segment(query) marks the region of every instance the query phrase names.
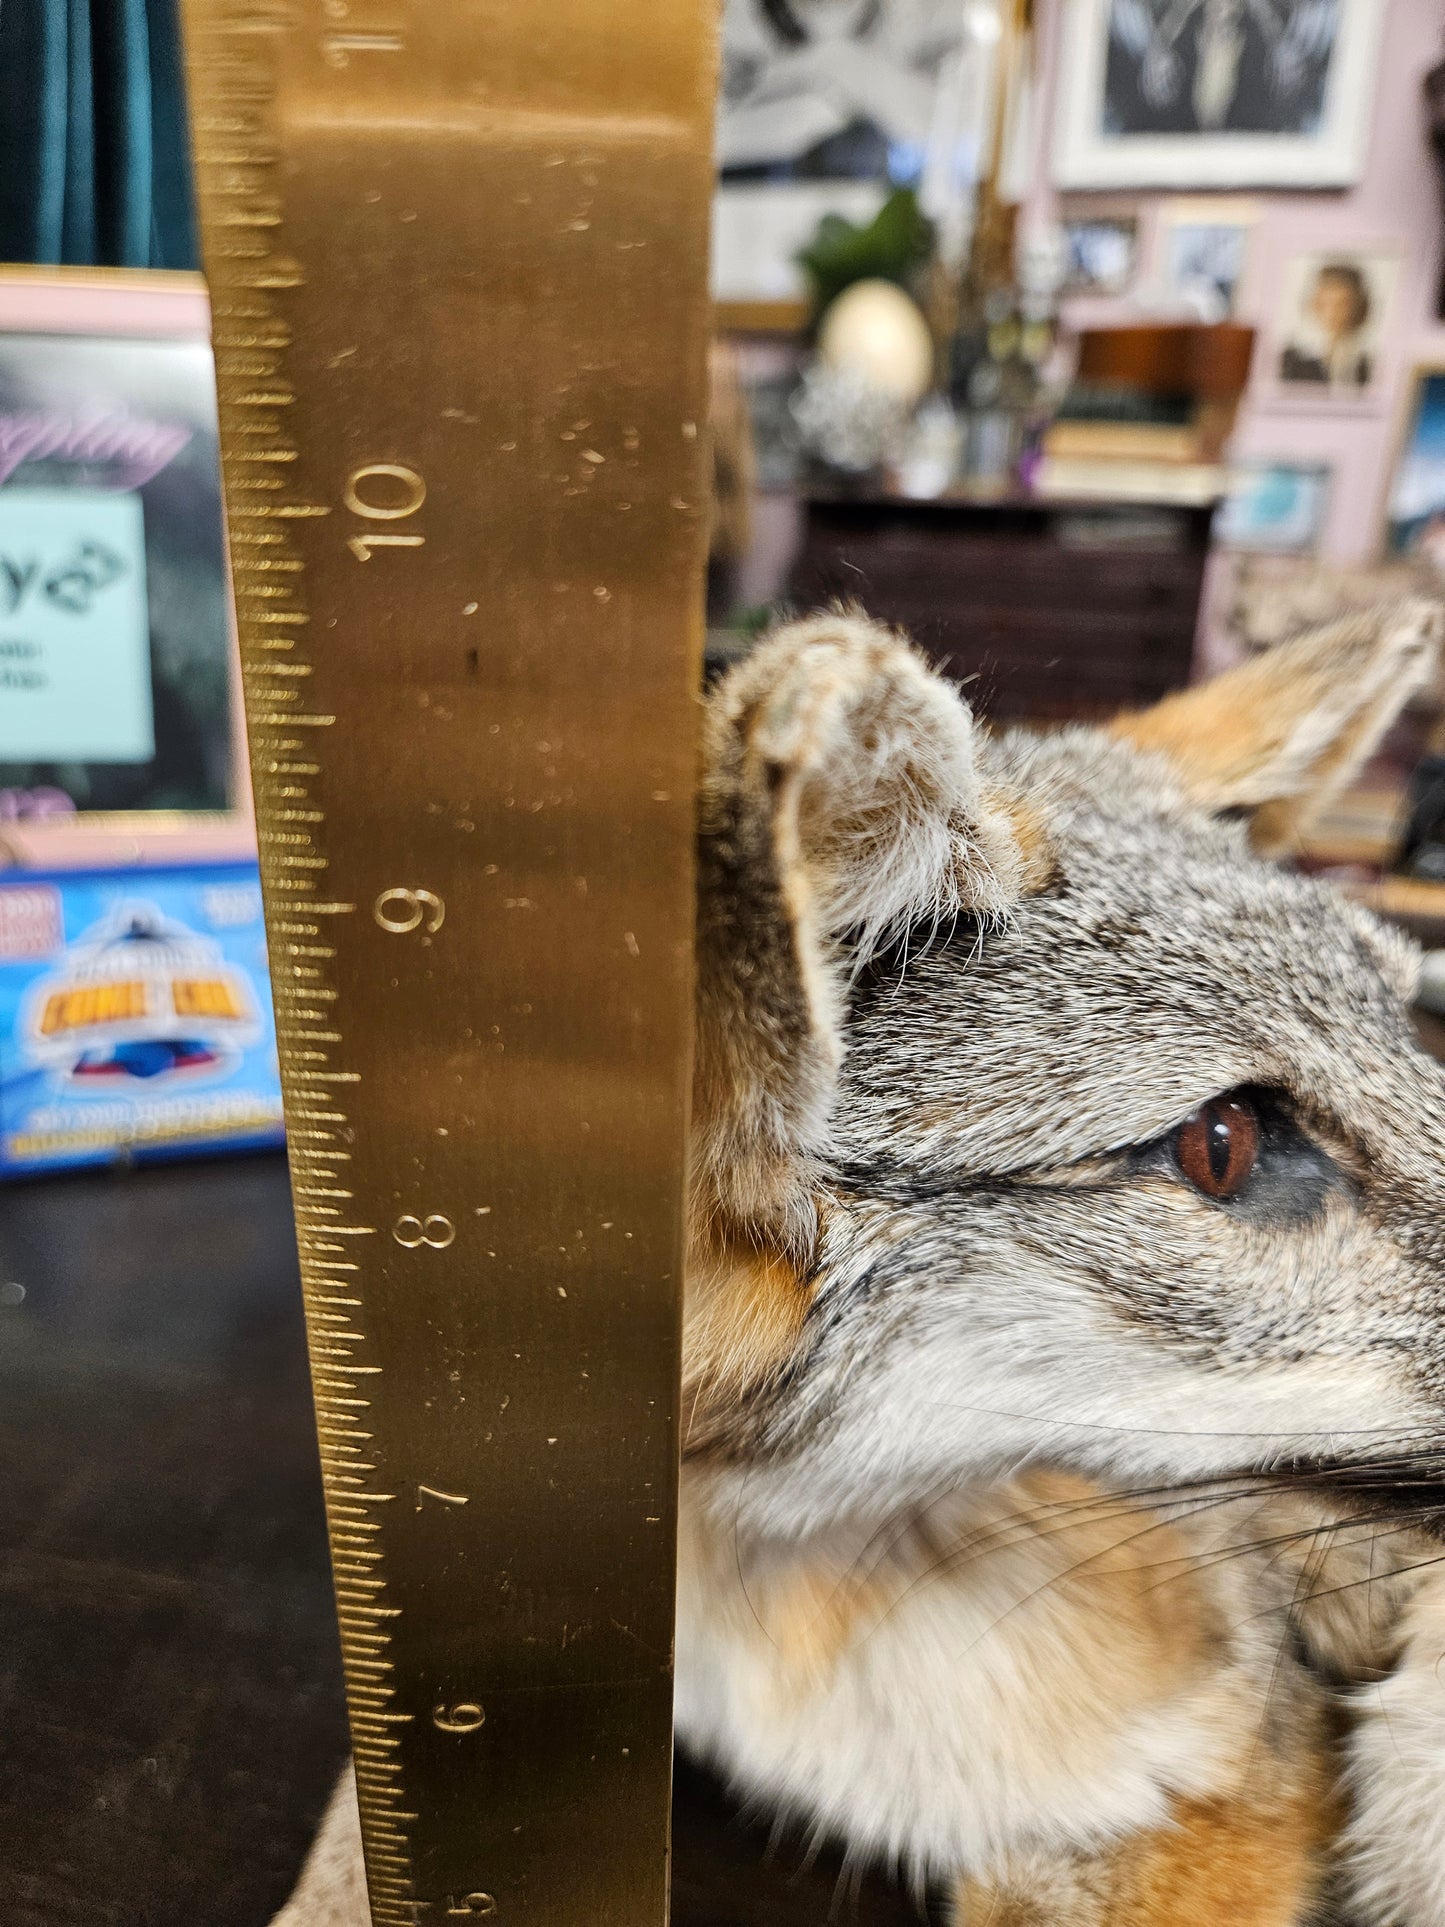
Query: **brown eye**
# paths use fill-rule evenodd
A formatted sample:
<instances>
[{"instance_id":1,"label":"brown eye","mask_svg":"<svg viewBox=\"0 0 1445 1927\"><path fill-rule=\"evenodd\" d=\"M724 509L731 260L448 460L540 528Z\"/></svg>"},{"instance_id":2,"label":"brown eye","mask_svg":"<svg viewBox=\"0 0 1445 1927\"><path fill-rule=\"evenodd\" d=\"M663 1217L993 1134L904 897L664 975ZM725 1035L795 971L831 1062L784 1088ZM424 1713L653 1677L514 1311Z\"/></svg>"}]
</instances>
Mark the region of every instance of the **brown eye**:
<instances>
[{"instance_id":1,"label":"brown eye","mask_svg":"<svg viewBox=\"0 0 1445 1927\"><path fill-rule=\"evenodd\" d=\"M1260 1124L1257 1109L1247 1101L1231 1097L1219 1097L1202 1106L1178 1128L1174 1140L1174 1156L1182 1175L1198 1190L1211 1199L1227 1200L1237 1196L1256 1169L1260 1140Z\"/></svg>"}]
</instances>

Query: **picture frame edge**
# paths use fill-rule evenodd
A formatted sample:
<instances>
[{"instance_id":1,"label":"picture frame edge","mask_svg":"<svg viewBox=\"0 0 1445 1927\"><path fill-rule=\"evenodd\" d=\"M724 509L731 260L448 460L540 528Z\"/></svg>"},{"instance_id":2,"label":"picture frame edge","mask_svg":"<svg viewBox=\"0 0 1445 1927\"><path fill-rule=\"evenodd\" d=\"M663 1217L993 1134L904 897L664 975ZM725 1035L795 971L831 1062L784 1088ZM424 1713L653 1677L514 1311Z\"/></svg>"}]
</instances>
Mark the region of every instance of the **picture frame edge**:
<instances>
[{"instance_id":1,"label":"picture frame edge","mask_svg":"<svg viewBox=\"0 0 1445 1927\"><path fill-rule=\"evenodd\" d=\"M128 868L154 863L252 860L256 852L234 610L228 604L227 633L232 801L225 809L79 810L54 818L19 818L0 822L0 874L33 869ZM152 341L163 344L211 343L208 285L200 271L117 268L55 264L0 263L0 337L22 334L115 342ZM47 310L44 296L53 295L57 306Z\"/></svg>"},{"instance_id":2,"label":"picture frame edge","mask_svg":"<svg viewBox=\"0 0 1445 1927\"><path fill-rule=\"evenodd\" d=\"M1390 507L1395 481L1418 415L1418 402L1425 381L1432 376L1445 377L1445 356L1414 361L1411 365L1408 381L1402 382L1395 406L1395 416L1388 442L1389 458L1382 471L1376 519L1376 552L1378 560L1387 561L1395 553L1390 546Z\"/></svg>"},{"instance_id":3,"label":"picture frame edge","mask_svg":"<svg viewBox=\"0 0 1445 1927\"><path fill-rule=\"evenodd\" d=\"M1342 0L1345 11L1341 33L1342 51L1331 76L1349 73L1352 94L1339 112L1340 125L1325 136L1291 136L1292 156L1270 135L1156 135L1128 137L1134 146L1090 132L1089 113L1102 81L1100 54L1111 0L1078 0L1065 10L1056 73L1058 114L1050 154L1051 184L1061 192L1232 192L1269 191L1334 192L1356 186L1362 177L1376 109L1383 8L1374 0ZM1262 162L1290 162L1274 171ZM1203 144L1210 152L1190 155Z\"/></svg>"},{"instance_id":4,"label":"picture frame edge","mask_svg":"<svg viewBox=\"0 0 1445 1927\"><path fill-rule=\"evenodd\" d=\"M1276 457L1245 455L1230 462L1231 476L1243 469L1285 470L1322 476L1319 512L1307 547L1289 548L1252 546L1229 540L1222 535L1217 538L1220 551L1233 559L1246 556L1318 557L1325 530L1330 502L1335 487L1338 464L1332 460L1308 460L1284 456Z\"/></svg>"},{"instance_id":5,"label":"picture frame edge","mask_svg":"<svg viewBox=\"0 0 1445 1927\"><path fill-rule=\"evenodd\" d=\"M1374 381L1359 395L1326 392L1322 396L1311 383L1283 383L1277 374L1278 356L1285 338L1277 310L1257 332L1264 351L1258 390L1252 397L1252 406L1264 414L1277 412L1284 415L1320 414L1325 416L1370 419L1389 411L1391 404L1388 382ZM1285 257L1285 278L1295 263L1303 259L1330 257L1341 259L1360 257L1392 260L1397 271L1390 298L1391 308L1399 297L1401 282L1410 259L1409 245L1395 237L1367 237L1332 248L1312 245L1296 249Z\"/></svg>"}]
</instances>

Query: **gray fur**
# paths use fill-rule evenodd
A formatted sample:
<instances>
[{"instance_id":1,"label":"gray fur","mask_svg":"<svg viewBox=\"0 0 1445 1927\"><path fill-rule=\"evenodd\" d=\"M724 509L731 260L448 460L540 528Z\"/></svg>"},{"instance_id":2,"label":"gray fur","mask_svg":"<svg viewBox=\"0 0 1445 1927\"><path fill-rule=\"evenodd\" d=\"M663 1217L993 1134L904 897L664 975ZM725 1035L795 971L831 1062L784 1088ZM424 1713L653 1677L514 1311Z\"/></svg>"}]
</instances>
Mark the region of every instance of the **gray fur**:
<instances>
[{"instance_id":1,"label":"gray fur","mask_svg":"<svg viewBox=\"0 0 1445 1927\"><path fill-rule=\"evenodd\" d=\"M780 1068L753 1055L748 1039L782 1032L781 1012L814 1040L817 1068L806 1128L769 1146L806 1195L808 1314L798 1341L739 1398L704 1414L693 1435L691 1502L728 1534L741 1572L768 1572L793 1546L905 1530L944 1493L984 1492L1038 1463L1153 1492L1306 1464L1444 1463L1445 1074L1417 1045L1408 1013L1417 959L1408 942L1327 887L1259 860L1238 804L1304 806L1359 764L1402 701L1431 673L1437 615L1412 604L1345 620L1239 672L1240 731L1219 746L1187 740L1179 757L1093 730L974 739L974 791L951 815L967 836L984 808L1048 855L1033 868L1006 905L912 885L885 921L808 929L786 907L808 891L809 843L767 844L768 895L744 866L726 873L728 930L768 929L784 967L738 967L704 901L700 1036L709 1049L709 983L731 973L730 1078L767 1087ZM1266 1092L1280 1119L1255 1186L1223 1206L1195 1193L1172 1162L1167 1137L1200 1104L1242 1086ZM728 730L745 736L774 676L798 676L821 631L875 657L887 640L845 617L776 640L752 672L748 708L717 699ZM1285 1616L1317 1587L1315 1551L1281 1574L1278 1553L1258 1568L1255 1612ZM893 718L888 783L925 794L934 755L903 714ZM814 1813L920 1867L931 1864L924 1840L871 1831L862 1807L820 1803ZM732 1763L707 1692L684 1686L692 1665L712 1666L698 1633L679 1690L701 1744ZM1332 1567L1351 1500L1340 1496L1294 1532L1297 1549L1329 1527ZM733 1193L748 1234L767 1246L776 1224ZM1367 1673L1380 1645L1324 1630ZM1139 726L1143 743L1178 739L1173 711ZM1292 1664L1279 1657L1258 1711L1264 1721ZM772 1778L754 1790L799 1804L794 1781ZM740 1739L735 1770L752 1786L755 1748ZM1445 1789L1445 1729L1425 1775ZM828 997L809 1000L813 964L828 972ZM1420 1921L1445 1922L1445 1892ZM810 778L827 795L826 755ZM1221 684L1208 714L1231 707Z\"/></svg>"},{"instance_id":2,"label":"gray fur","mask_svg":"<svg viewBox=\"0 0 1445 1927\"><path fill-rule=\"evenodd\" d=\"M1001 924L915 903L916 948L899 941L854 989L831 1052L839 1065L825 1129L811 1126L812 1180L829 1228L812 1258L820 1279L803 1356L735 1418L775 1455L847 1424L847 1385L857 1368L857 1303L866 1296L873 1363L903 1329L937 1320L939 1294L957 1288L978 1308L993 1276L1031 1267L1076 1275L1080 1303L1127 1344L1155 1344L1205 1374L1369 1358L1398 1380L1411 1414L1445 1408L1445 1334L1437 1326L1445 1074L1416 1044L1407 1006L1415 971L1412 945L1326 886L1256 859L1244 823L1220 819L1186 800L1166 761L1086 729L980 740L976 757L983 790L1026 798L1049 836L1055 874L1043 891L1018 898ZM1318 1144L1319 1195L1308 1206L1276 1190L1273 1214L1224 1209L1193 1196L1161 1158L1142 1155L1203 1101L1244 1084L1285 1093ZM1359 1418L1324 1407L1281 1451L1322 1449ZM1047 1342L1047 1298L1018 1321L1009 1296L1013 1342ZM1136 1469L1163 1477L1186 1468L1138 1454Z\"/></svg>"}]
</instances>

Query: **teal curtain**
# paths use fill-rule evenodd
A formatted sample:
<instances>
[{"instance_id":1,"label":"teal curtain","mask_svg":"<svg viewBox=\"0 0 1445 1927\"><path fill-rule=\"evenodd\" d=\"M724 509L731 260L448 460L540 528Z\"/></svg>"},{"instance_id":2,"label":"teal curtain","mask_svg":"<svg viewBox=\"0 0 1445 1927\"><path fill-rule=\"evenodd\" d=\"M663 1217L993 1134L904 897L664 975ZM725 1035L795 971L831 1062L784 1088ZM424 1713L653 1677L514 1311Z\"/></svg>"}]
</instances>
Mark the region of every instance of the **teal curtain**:
<instances>
[{"instance_id":1,"label":"teal curtain","mask_svg":"<svg viewBox=\"0 0 1445 1927\"><path fill-rule=\"evenodd\" d=\"M169 268L195 267L197 255L176 0L0 0L0 261Z\"/></svg>"}]
</instances>

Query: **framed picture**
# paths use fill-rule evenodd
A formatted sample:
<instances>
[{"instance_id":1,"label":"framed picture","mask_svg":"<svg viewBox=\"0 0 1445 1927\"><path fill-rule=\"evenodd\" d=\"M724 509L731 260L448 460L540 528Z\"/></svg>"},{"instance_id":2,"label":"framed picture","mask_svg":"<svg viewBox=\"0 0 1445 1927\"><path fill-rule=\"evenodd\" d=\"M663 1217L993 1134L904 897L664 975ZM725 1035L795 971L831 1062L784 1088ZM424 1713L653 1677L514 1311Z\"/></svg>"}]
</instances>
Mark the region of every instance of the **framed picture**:
<instances>
[{"instance_id":1,"label":"framed picture","mask_svg":"<svg viewBox=\"0 0 1445 1927\"><path fill-rule=\"evenodd\" d=\"M1387 548L1392 554L1421 556L1445 571L1445 367L1428 366L1417 370L1406 410L1403 432L1389 487L1387 507Z\"/></svg>"},{"instance_id":2,"label":"framed picture","mask_svg":"<svg viewBox=\"0 0 1445 1927\"><path fill-rule=\"evenodd\" d=\"M1228 492L1215 518L1215 538L1221 545L1237 551L1274 554L1308 554L1317 550L1326 512L1331 471L1328 465L1247 459L1232 465Z\"/></svg>"},{"instance_id":3,"label":"framed picture","mask_svg":"<svg viewBox=\"0 0 1445 1927\"><path fill-rule=\"evenodd\" d=\"M1125 293L1134 279L1138 257L1138 217L1124 214L1079 217L1065 220L1062 225L1065 277L1060 291L1067 295L1119 296Z\"/></svg>"},{"instance_id":4,"label":"framed picture","mask_svg":"<svg viewBox=\"0 0 1445 1927\"><path fill-rule=\"evenodd\" d=\"M1273 372L1279 394L1310 403L1372 403L1377 395L1382 366L1380 342L1399 279L1401 263L1397 252L1345 248L1301 254L1291 261L1285 275L1272 348Z\"/></svg>"},{"instance_id":5,"label":"framed picture","mask_svg":"<svg viewBox=\"0 0 1445 1927\"><path fill-rule=\"evenodd\" d=\"M205 288L198 276L0 269L0 840L23 862L83 863L240 854L251 844L220 487L215 395Z\"/></svg>"},{"instance_id":6,"label":"framed picture","mask_svg":"<svg viewBox=\"0 0 1445 1927\"><path fill-rule=\"evenodd\" d=\"M1372 116L1383 0L1269 0L1269 5L1237 4L1235 0L1069 0L1065 7L1054 171L1063 188L1339 187L1358 180Z\"/></svg>"},{"instance_id":7,"label":"framed picture","mask_svg":"<svg viewBox=\"0 0 1445 1927\"><path fill-rule=\"evenodd\" d=\"M807 288L795 258L830 212L863 226L874 217L890 189L922 182L942 126L959 106L961 66L970 31L970 15L958 0L725 0L722 23L722 59L717 130L719 185L714 214L712 283L716 299L725 303L790 301L803 297Z\"/></svg>"},{"instance_id":8,"label":"framed picture","mask_svg":"<svg viewBox=\"0 0 1445 1927\"><path fill-rule=\"evenodd\" d=\"M1165 300L1188 309L1202 322L1222 322L1234 313L1248 256L1248 240L1257 215L1253 202L1178 200L1164 207L1158 269L1158 290Z\"/></svg>"}]
</instances>

